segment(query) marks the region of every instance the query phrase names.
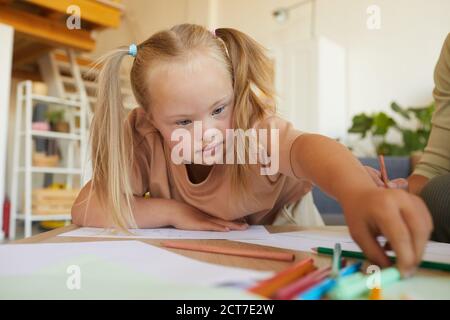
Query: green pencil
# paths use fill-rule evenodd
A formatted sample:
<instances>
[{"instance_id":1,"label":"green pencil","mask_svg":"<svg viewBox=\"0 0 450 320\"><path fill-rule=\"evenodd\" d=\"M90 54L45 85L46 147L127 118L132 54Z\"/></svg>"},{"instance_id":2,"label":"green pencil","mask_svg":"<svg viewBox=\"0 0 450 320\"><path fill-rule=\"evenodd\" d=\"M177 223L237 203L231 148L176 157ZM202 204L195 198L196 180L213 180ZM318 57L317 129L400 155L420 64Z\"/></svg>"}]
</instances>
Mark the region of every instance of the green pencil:
<instances>
[{"instance_id":1,"label":"green pencil","mask_svg":"<svg viewBox=\"0 0 450 320\"><path fill-rule=\"evenodd\" d=\"M423 268L430 269L446 271L450 271L450 264L446 263L427 261L423 260L419 266ZM366 259L365 255L361 252L342 250L340 254L344 257L360 259ZM313 248L313 250L320 254L333 255L333 248L319 247L317 248ZM395 257L389 257L389 259L393 262L397 261Z\"/></svg>"}]
</instances>

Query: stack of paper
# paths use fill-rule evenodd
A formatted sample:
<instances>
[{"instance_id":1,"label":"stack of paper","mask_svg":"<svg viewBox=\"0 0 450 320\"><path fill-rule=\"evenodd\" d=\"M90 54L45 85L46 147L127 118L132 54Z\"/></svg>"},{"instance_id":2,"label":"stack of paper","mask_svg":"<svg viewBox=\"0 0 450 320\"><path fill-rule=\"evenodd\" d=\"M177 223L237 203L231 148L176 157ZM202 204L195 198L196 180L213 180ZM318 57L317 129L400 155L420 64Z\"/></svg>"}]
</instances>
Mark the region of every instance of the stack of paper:
<instances>
[{"instance_id":1,"label":"stack of paper","mask_svg":"<svg viewBox=\"0 0 450 320\"><path fill-rule=\"evenodd\" d=\"M262 226L250 226L248 229L240 231L216 232L218 231L197 231L181 230L173 228L136 229L130 229L130 232L134 235L128 235L101 228L95 228L85 227L57 235L63 237L97 237L108 238L153 239L226 239L230 240L249 239L266 239L271 234Z\"/></svg>"},{"instance_id":2,"label":"stack of paper","mask_svg":"<svg viewBox=\"0 0 450 320\"><path fill-rule=\"evenodd\" d=\"M271 276L271 272L261 272L244 269L221 266L198 261L137 241L100 241L97 242L0 245L0 299L7 299L47 299L73 299L110 298L177 299L255 298L241 291L217 287L222 284L255 281ZM79 279L80 288L73 288L72 281L76 284Z\"/></svg>"}]
</instances>

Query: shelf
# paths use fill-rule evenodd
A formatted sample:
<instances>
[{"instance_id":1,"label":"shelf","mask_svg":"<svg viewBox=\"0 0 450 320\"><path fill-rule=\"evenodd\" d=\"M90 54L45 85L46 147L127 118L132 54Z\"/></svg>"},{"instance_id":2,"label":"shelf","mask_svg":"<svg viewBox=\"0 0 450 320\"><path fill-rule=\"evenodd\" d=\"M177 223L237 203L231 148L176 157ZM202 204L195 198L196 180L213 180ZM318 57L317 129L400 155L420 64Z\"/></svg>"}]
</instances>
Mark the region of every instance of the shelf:
<instances>
[{"instance_id":1,"label":"shelf","mask_svg":"<svg viewBox=\"0 0 450 320\"><path fill-rule=\"evenodd\" d=\"M70 168L50 167L31 167L31 172L34 173L44 173L63 174L74 174L72 175L82 174L81 169L75 168ZM24 172L26 168L21 167L20 169L19 167L19 172Z\"/></svg>"},{"instance_id":2,"label":"shelf","mask_svg":"<svg viewBox=\"0 0 450 320\"><path fill-rule=\"evenodd\" d=\"M81 140L81 136L77 134L61 133L61 132L37 130L31 130L31 134L32 136L48 138L64 139L73 140ZM25 135L25 131L20 134Z\"/></svg>"},{"instance_id":3,"label":"shelf","mask_svg":"<svg viewBox=\"0 0 450 320\"><path fill-rule=\"evenodd\" d=\"M69 106L76 107L80 107L81 103L78 101L74 101L60 98L47 96L37 95L33 94L32 96L31 94L31 99L35 101L43 102L51 104L56 104Z\"/></svg>"},{"instance_id":4,"label":"shelf","mask_svg":"<svg viewBox=\"0 0 450 320\"><path fill-rule=\"evenodd\" d=\"M93 63L89 66L80 65L78 66L81 72L85 74L89 74L89 73L94 75L97 76L99 72L99 69L91 67L95 64ZM57 67L62 69L63 71L71 73L72 69L70 63L58 60L56 63ZM119 76L121 80L125 82L129 82L129 75L124 72L121 72Z\"/></svg>"},{"instance_id":5,"label":"shelf","mask_svg":"<svg viewBox=\"0 0 450 320\"><path fill-rule=\"evenodd\" d=\"M67 84L72 85L70 86L76 87L76 83L75 79L72 78L67 76L61 76L62 81ZM91 81L84 80L84 83L85 87L90 89L97 90L98 86L95 82Z\"/></svg>"},{"instance_id":6,"label":"shelf","mask_svg":"<svg viewBox=\"0 0 450 320\"><path fill-rule=\"evenodd\" d=\"M84 175L89 173L82 166L85 160L85 150L88 139L87 124L90 107L88 101L80 101L81 96L64 96L61 92L61 97L32 94L32 83L28 80L17 84L16 115L15 123L13 165L13 182L11 188L11 223L10 238L14 239L16 232L16 220L23 221L25 228L25 237L32 236L32 221L64 221L68 224L71 220L70 207L62 207L58 210L40 211L38 207L33 207L33 191L38 185L34 182L39 182L45 175L60 175L58 179L69 186L82 184ZM41 127L33 127L32 118L37 103L64 110L65 114L65 119L69 124L70 132L63 132L39 130ZM33 142L37 139L53 139L64 146L60 149L62 158L68 160L59 162L55 161L47 162L42 162L43 166L39 166L40 162L34 162L40 159ZM27 207L23 204L22 200L26 201ZM48 200L49 206L54 201ZM21 116L25 114L25 120Z\"/></svg>"},{"instance_id":7,"label":"shelf","mask_svg":"<svg viewBox=\"0 0 450 320\"><path fill-rule=\"evenodd\" d=\"M71 220L71 214L62 214L42 215L33 215L32 213L31 217L31 221L43 221L62 220ZM17 217L18 220L25 220L25 214L18 214Z\"/></svg>"},{"instance_id":8,"label":"shelf","mask_svg":"<svg viewBox=\"0 0 450 320\"><path fill-rule=\"evenodd\" d=\"M65 96L69 99L75 101L80 101L80 99L78 95L76 94L66 94ZM95 104L97 100L95 97L89 96L88 95L88 99L89 103L93 103Z\"/></svg>"},{"instance_id":9,"label":"shelf","mask_svg":"<svg viewBox=\"0 0 450 320\"><path fill-rule=\"evenodd\" d=\"M69 85L73 87L76 87L76 80L70 77L66 76L61 76L62 82ZM84 80L83 82L85 87L90 89L93 90L98 90L98 85L96 82L92 81ZM127 95L133 95L132 89L130 88L125 87L121 87L121 93ZM77 97L79 96L77 95L76 95Z\"/></svg>"}]
</instances>

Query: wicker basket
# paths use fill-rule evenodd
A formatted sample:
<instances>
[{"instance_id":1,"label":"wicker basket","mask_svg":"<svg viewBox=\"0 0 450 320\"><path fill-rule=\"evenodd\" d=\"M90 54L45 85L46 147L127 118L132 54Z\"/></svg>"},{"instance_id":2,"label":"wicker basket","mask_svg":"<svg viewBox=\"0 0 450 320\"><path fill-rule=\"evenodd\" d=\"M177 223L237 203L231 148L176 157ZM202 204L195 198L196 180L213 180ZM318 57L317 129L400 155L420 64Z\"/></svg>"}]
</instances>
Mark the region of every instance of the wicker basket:
<instances>
[{"instance_id":1,"label":"wicker basket","mask_svg":"<svg viewBox=\"0 0 450 320\"><path fill-rule=\"evenodd\" d=\"M59 165L59 163L60 159L58 155L46 155L45 153L41 153L35 152L32 157L33 166L42 167L55 167Z\"/></svg>"},{"instance_id":2,"label":"wicker basket","mask_svg":"<svg viewBox=\"0 0 450 320\"><path fill-rule=\"evenodd\" d=\"M37 189L33 190L32 195L32 208L33 214L41 215L62 214L66 214L71 211L71 208L79 192L79 189L54 189L49 188L45 189Z\"/></svg>"}]
</instances>

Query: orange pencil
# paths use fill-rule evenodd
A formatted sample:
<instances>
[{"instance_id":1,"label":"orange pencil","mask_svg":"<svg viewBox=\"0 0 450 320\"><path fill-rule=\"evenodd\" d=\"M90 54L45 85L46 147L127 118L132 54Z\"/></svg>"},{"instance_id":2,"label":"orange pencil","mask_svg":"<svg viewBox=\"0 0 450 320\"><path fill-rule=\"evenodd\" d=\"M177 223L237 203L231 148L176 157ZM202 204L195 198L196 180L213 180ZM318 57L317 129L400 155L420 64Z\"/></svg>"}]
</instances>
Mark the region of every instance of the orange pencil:
<instances>
[{"instance_id":1,"label":"orange pencil","mask_svg":"<svg viewBox=\"0 0 450 320\"><path fill-rule=\"evenodd\" d=\"M384 157L383 155L379 155L378 158L379 163L380 167L381 176L382 180L385 185L386 188L390 188L389 187L388 183L389 181L387 174L387 171L385 166Z\"/></svg>"},{"instance_id":2,"label":"orange pencil","mask_svg":"<svg viewBox=\"0 0 450 320\"><path fill-rule=\"evenodd\" d=\"M170 248L181 249L221 254L241 256L248 257L264 259L276 260L281 261L293 261L296 256L292 253L278 252L266 250L260 250L237 248L209 245L194 243L183 242L167 241L163 241L161 244L165 247Z\"/></svg>"},{"instance_id":3,"label":"orange pencil","mask_svg":"<svg viewBox=\"0 0 450 320\"><path fill-rule=\"evenodd\" d=\"M265 297L270 298L277 292L277 290L291 283L295 280L317 269L314 267L312 258L307 258L282 271L278 273L272 277L259 283L253 287L249 289L249 291L260 295Z\"/></svg>"}]
</instances>

